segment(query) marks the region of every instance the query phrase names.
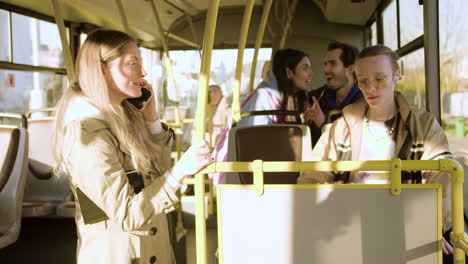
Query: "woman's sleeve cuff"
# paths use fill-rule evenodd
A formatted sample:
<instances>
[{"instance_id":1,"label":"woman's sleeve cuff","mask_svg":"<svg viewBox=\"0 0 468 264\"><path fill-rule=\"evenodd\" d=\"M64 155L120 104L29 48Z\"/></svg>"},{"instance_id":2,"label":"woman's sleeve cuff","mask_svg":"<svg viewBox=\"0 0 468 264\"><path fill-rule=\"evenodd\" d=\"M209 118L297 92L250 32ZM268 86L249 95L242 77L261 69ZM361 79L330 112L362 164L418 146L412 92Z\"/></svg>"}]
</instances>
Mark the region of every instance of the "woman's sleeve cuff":
<instances>
[{"instance_id":1,"label":"woman's sleeve cuff","mask_svg":"<svg viewBox=\"0 0 468 264\"><path fill-rule=\"evenodd\" d=\"M158 134L162 132L163 132L163 128L160 119L154 120L156 121L150 122L146 121L148 127L151 134Z\"/></svg>"}]
</instances>

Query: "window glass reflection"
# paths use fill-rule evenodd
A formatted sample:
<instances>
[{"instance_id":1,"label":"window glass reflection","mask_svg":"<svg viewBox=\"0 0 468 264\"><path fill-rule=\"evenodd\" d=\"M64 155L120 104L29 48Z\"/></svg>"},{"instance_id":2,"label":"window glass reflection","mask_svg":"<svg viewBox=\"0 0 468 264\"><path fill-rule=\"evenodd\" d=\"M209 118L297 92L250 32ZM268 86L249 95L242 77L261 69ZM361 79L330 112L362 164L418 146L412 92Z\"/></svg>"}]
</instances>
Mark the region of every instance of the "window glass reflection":
<instances>
[{"instance_id":1,"label":"window glass reflection","mask_svg":"<svg viewBox=\"0 0 468 264\"><path fill-rule=\"evenodd\" d=\"M468 133L468 33L468 17L466 14L466 0L453 0L451 1L438 1L439 5L439 45L440 67L440 83L442 114L442 126L449 139L450 150L454 153L468 153L467 137Z\"/></svg>"},{"instance_id":2,"label":"window glass reflection","mask_svg":"<svg viewBox=\"0 0 468 264\"><path fill-rule=\"evenodd\" d=\"M22 113L24 114L31 110L49 107L54 107L56 103L63 93L68 84L65 75L61 75L50 72L33 72L4 70L0 69L0 111L9 112Z\"/></svg>"},{"instance_id":3,"label":"window glass reflection","mask_svg":"<svg viewBox=\"0 0 468 264\"><path fill-rule=\"evenodd\" d=\"M415 1L399 0L400 10L400 34L401 46L403 46L420 36L423 35L424 31L423 10L423 6L419 5L419 1Z\"/></svg>"},{"instance_id":4,"label":"window glass reflection","mask_svg":"<svg viewBox=\"0 0 468 264\"><path fill-rule=\"evenodd\" d=\"M3 61L9 61L10 59L10 46L9 27L9 16L8 12L4 10L0 10L0 60Z\"/></svg>"},{"instance_id":5,"label":"window glass reflection","mask_svg":"<svg viewBox=\"0 0 468 264\"><path fill-rule=\"evenodd\" d=\"M409 104L415 107L420 109L425 110L426 102L425 95L426 97L425 88L425 68L424 53L424 49L420 49L405 56L400 59L400 66L402 73L402 79L398 83L398 90L402 92L405 96Z\"/></svg>"},{"instance_id":6,"label":"window glass reflection","mask_svg":"<svg viewBox=\"0 0 468 264\"><path fill-rule=\"evenodd\" d=\"M371 45L376 45L377 43L377 29L376 22L374 22L373 24L372 22L371 29Z\"/></svg>"},{"instance_id":7,"label":"window glass reflection","mask_svg":"<svg viewBox=\"0 0 468 264\"><path fill-rule=\"evenodd\" d=\"M392 3L384 10L382 14L383 18L384 44L394 50L398 49L397 30L397 16L396 1L392 1Z\"/></svg>"},{"instance_id":8,"label":"window glass reflection","mask_svg":"<svg viewBox=\"0 0 468 264\"><path fill-rule=\"evenodd\" d=\"M12 13L13 59L13 63L25 64L37 66L43 66L59 68L63 68L64 66L63 52L57 26L52 23L13 13Z\"/></svg>"}]
</instances>

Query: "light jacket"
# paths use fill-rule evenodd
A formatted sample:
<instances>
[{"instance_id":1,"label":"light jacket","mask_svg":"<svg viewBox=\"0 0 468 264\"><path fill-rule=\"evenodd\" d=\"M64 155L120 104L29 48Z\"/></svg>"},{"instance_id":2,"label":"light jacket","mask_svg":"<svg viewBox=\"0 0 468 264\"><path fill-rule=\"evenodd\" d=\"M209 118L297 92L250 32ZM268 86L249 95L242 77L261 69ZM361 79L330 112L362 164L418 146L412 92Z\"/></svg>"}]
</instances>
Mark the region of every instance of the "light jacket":
<instances>
[{"instance_id":1,"label":"light jacket","mask_svg":"<svg viewBox=\"0 0 468 264\"><path fill-rule=\"evenodd\" d=\"M272 71L269 71L266 76L264 80L258 85L256 89L245 98L244 99L241 104L241 112L261 111L266 110L281 110L281 97L278 89L278 83L274 74ZM263 125L279 123L278 116L268 115L258 115L256 116L252 116L241 119L237 124L237 126Z\"/></svg>"},{"instance_id":2,"label":"light jacket","mask_svg":"<svg viewBox=\"0 0 468 264\"><path fill-rule=\"evenodd\" d=\"M76 199L76 220L78 240L77 249L77 264L101 263L124 264L149 263L176 263L171 245L166 213L173 210L178 201L175 191L178 187L177 180L167 173L163 174L170 167L170 157L169 153L173 138L172 131L167 130L152 136L152 140L161 147L158 157L160 171L154 171L149 176L143 177L135 173L128 173L135 170L131 161L131 153L122 147L110 130L97 109L80 97L70 104L65 117L65 133L63 145L63 151L64 165L69 174L70 185ZM138 189L135 181L143 184L143 189Z\"/></svg>"},{"instance_id":3,"label":"light jacket","mask_svg":"<svg viewBox=\"0 0 468 264\"><path fill-rule=\"evenodd\" d=\"M395 157L404 160L433 160L447 158L452 158L448 145L447 137L433 115L427 112L411 109L403 95L395 91L395 99L398 111L397 120L395 148ZM343 109L343 117L338 119L325 131L312 151L312 161L320 161L359 160L362 138L362 127L364 123L364 116L369 106L363 98ZM451 227L450 182L447 173L434 171L425 171L421 172L402 172L402 183L443 183L443 210L444 230L447 231ZM357 173L344 172L308 172L302 174L298 179L298 183L302 184L311 183L342 183L355 182Z\"/></svg>"}]
</instances>

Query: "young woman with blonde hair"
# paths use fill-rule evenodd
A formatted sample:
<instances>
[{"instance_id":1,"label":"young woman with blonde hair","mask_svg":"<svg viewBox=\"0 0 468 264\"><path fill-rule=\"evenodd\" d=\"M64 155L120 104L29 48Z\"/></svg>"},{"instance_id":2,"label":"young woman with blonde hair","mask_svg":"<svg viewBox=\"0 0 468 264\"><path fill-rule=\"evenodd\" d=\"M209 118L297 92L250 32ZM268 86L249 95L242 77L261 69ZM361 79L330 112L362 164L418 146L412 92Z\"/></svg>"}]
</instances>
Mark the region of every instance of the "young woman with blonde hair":
<instances>
[{"instance_id":1,"label":"young woman with blonde hair","mask_svg":"<svg viewBox=\"0 0 468 264\"><path fill-rule=\"evenodd\" d=\"M320 138L312 153L313 160L388 160L392 158L399 158L403 160L433 160L453 157L449 150L447 138L434 116L428 112L411 108L402 94L395 90L400 76L400 71L397 61L397 55L389 48L382 45L375 45L364 49L360 52L355 63L355 68L358 84L364 97L343 109L343 116L332 123ZM389 184L389 172L360 172L311 172L305 173L299 177L298 183L358 183ZM448 231L451 226L450 185L447 174L443 172L430 171L402 172L402 183L443 183L443 231ZM444 255L453 252L452 246L444 239L443 248Z\"/></svg>"},{"instance_id":2,"label":"young woman with blonde hair","mask_svg":"<svg viewBox=\"0 0 468 264\"><path fill-rule=\"evenodd\" d=\"M100 30L90 33L79 52L77 60L77 80L64 95L57 105L57 122L55 134L55 152L59 167L67 173L76 203L76 220L78 240L77 263L175 263L170 241L166 213L172 211L178 202L176 192L183 178L194 174L211 162L209 147L206 142L200 142L188 150L174 168L170 168L170 149L173 138L173 132L160 122L156 109L154 97L146 98L147 105L134 106L128 99L141 97L144 88L152 92L152 87L143 78L147 75L142 66L141 55L135 39L124 33L112 30Z\"/></svg>"}]
</instances>

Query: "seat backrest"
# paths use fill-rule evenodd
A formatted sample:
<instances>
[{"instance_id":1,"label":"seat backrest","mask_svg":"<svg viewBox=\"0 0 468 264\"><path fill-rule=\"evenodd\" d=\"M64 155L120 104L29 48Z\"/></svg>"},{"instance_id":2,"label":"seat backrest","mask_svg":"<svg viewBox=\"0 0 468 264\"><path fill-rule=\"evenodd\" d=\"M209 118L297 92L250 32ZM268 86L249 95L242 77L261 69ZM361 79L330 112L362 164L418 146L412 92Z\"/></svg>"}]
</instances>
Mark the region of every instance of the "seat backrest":
<instances>
[{"instance_id":1,"label":"seat backrest","mask_svg":"<svg viewBox=\"0 0 468 264\"><path fill-rule=\"evenodd\" d=\"M13 169L15 162L18 150L19 138L19 132L18 128L0 127L0 190L1 192L9 178Z\"/></svg>"},{"instance_id":2,"label":"seat backrest","mask_svg":"<svg viewBox=\"0 0 468 264\"><path fill-rule=\"evenodd\" d=\"M29 148L29 156L30 158L55 168L56 162L53 156L52 147L54 126L55 117L46 117L39 119L28 119L28 129L30 141Z\"/></svg>"},{"instance_id":3,"label":"seat backrest","mask_svg":"<svg viewBox=\"0 0 468 264\"><path fill-rule=\"evenodd\" d=\"M308 126L292 124L278 124L274 125L248 126L232 128L229 135L228 148L228 161L252 161L258 159L265 161L298 161L307 160L310 155L311 151L310 131ZM300 172L288 172L274 173L270 172L264 174L264 180L265 184L295 184ZM236 176L241 184L252 184L253 180L253 173L232 173L227 176L227 183L236 183Z\"/></svg>"},{"instance_id":4,"label":"seat backrest","mask_svg":"<svg viewBox=\"0 0 468 264\"><path fill-rule=\"evenodd\" d=\"M55 124L55 117L28 118L28 131L30 140L29 149L29 168L30 174L27 179L24 197L24 201L33 202L69 201L71 195L68 178L65 175L61 176L55 175L53 171L57 164L53 155L53 136Z\"/></svg>"},{"instance_id":5,"label":"seat backrest","mask_svg":"<svg viewBox=\"0 0 468 264\"><path fill-rule=\"evenodd\" d=\"M22 127L6 127L2 126L0 129L0 150L8 150L2 151L3 163L7 163L9 168L4 170L2 165L2 173L9 171L8 175L1 177L5 180L3 188L0 191L0 234L0 249L16 241L19 235L21 224L21 217L23 196L27 173L28 153L28 137L26 128Z\"/></svg>"}]
</instances>

